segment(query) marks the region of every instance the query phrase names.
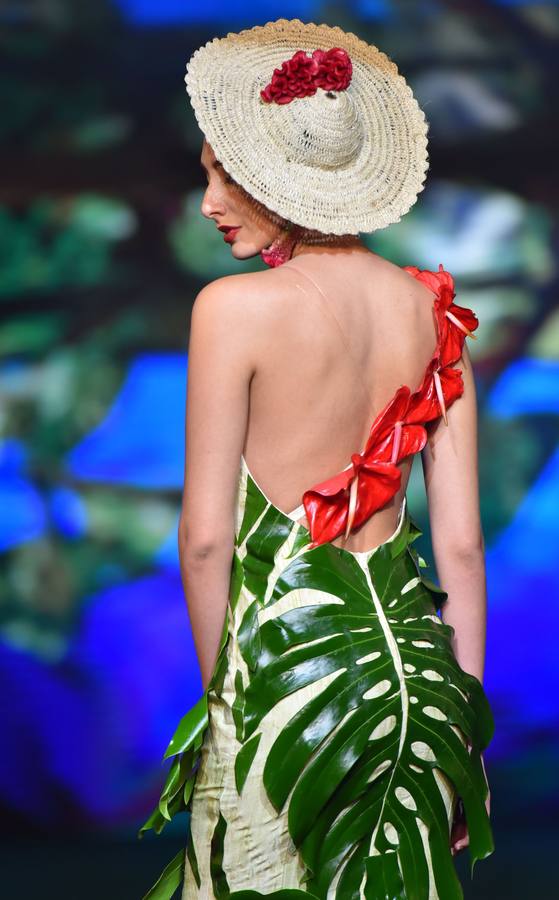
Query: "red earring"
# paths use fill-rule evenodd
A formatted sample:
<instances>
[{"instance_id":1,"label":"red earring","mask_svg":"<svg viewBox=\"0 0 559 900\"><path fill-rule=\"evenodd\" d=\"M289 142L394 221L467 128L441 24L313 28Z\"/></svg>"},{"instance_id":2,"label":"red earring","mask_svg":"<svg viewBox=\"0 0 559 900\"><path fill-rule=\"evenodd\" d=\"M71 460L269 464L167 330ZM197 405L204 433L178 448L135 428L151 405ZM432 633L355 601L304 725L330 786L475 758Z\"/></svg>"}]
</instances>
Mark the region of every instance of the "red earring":
<instances>
[{"instance_id":1,"label":"red earring","mask_svg":"<svg viewBox=\"0 0 559 900\"><path fill-rule=\"evenodd\" d=\"M291 258L298 236L299 231L298 227L291 227L286 231L281 232L279 236L275 238L271 245L267 248L263 249L260 254L265 264L271 267L278 267Z\"/></svg>"}]
</instances>

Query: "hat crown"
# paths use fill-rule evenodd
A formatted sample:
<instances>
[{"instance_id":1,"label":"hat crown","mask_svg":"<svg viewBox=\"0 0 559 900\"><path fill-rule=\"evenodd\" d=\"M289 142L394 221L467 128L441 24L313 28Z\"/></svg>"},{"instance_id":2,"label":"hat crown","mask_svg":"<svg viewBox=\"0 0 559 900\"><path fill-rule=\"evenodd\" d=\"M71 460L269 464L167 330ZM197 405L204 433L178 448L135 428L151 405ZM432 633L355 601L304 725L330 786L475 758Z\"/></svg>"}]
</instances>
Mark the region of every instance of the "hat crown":
<instances>
[{"instance_id":1,"label":"hat crown","mask_svg":"<svg viewBox=\"0 0 559 900\"><path fill-rule=\"evenodd\" d=\"M364 129L349 91L326 91L319 88L313 96L296 98L286 105L262 104L261 115L269 119L271 139L285 155L286 159L303 165L328 169L338 169L351 164L360 153L364 139Z\"/></svg>"}]
</instances>

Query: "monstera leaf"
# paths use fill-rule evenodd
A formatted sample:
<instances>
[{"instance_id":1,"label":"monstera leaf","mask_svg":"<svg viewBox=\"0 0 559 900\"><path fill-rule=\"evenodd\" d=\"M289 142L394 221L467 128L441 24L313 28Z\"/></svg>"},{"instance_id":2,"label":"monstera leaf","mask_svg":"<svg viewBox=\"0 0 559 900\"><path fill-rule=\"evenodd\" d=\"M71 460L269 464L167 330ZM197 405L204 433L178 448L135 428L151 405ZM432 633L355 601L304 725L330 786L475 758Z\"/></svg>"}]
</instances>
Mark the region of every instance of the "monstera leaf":
<instances>
[{"instance_id":1,"label":"monstera leaf","mask_svg":"<svg viewBox=\"0 0 559 900\"><path fill-rule=\"evenodd\" d=\"M209 843L196 849L209 855L203 887L192 841L187 842L186 853L197 888L206 892L208 873L214 898L252 900L263 897L285 900L365 897L370 900L427 900L431 897L461 900L462 894L450 850L450 819L453 801L461 797L467 817L472 865L494 849L485 804L487 788L480 754L492 736L493 721L481 683L459 667L451 647L453 631L436 615L447 596L420 571L426 565L410 545L421 532L406 513L392 538L373 551L355 554L327 543L311 549L309 532L284 514L267 499L247 470L241 489L230 602L211 688L219 696L226 677L235 694L231 710L238 745L233 774L240 803L256 757L266 794L278 813L286 814L289 834L303 864L299 887L263 894L248 883L232 893L223 864L229 824L220 809ZM207 723L204 701L182 721L167 753L175 757L158 808L144 827L159 829L178 810L188 808L195 764ZM169 900L181 877L185 859L181 850L143 900ZM228 654L232 634L236 640Z\"/></svg>"},{"instance_id":2,"label":"monstera leaf","mask_svg":"<svg viewBox=\"0 0 559 900\"><path fill-rule=\"evenodd\" d=\"M493 851L492 837L484 802L487 790L480 754L491 738L493 722L481 684L459 667L451 648L452 629L435 614L447 595L420 574L409 543L420 531L408 520L396 543L383 545L370 557L351 554L327 544L297 556L280 573L266 604L266 620L258 624L258 601L247 608L239 633L239 642L250 675L239 699L242 776L246 779L263 719L283 699L330 676L284 726L267 755L263 776L266 792L278 812L288 803L288 828L308 871L307 892L325 898L340 867L335 895L340 900L359 895L361 880L366 900L404 897L408 900L428 900L431 879L444 900L463 898L449 846L448 816L444 796L450 785L463 801L468 822L472 863ZM273 606L291 592L305 590L314 601L273 615Z\"/></svg>"}]
</instances>

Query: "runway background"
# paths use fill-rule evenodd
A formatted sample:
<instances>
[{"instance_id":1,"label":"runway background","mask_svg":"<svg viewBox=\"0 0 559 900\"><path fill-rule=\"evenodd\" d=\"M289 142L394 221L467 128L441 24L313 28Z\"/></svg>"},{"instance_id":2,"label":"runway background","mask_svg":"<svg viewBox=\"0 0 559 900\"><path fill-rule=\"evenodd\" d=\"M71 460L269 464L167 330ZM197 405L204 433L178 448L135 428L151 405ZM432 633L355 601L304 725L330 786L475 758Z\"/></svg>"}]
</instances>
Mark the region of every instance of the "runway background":
<instances>
[{"instance_id":1,"label":"runway background","mask_svg":"<svg viewBox=\"0 0 559 900\"><path fill-rule=\"evenodd\" d=\"M183 424L190 306L199 288L220 274L263 267L261 262L236 263L214 227L198 213L204 179L198 165L201 141L183 86L185 60L206 39L283 16L334 24L355 32L392 56L410 82L430 122L430 175L418 202L402 222L366 238L373 249L396 263L436 269L440 262L455 276L458 302L473 308L480 318L479 340L471 343L479 397L481 503L487 550L489 605L487 685L498 728L487 758L492 787L497 853L477 867L472 887L465 857L459 861L467 898L550 899L558 894L558 636L559 338L556 169L559 8L554 4L493 0L464 2L361 0L343 3L158 0L5 0L0 6L2 73L0 131L0 690L2 709L0 777L2 895L9 898L138 900L183 842L185 821L157 839L134 837L158 795L165 773L159 762L177 722L201 691L179 574L176 539L183 466ZM417 465L409 492L412 514L426 529L419 549L431 561L424 495Z\"/></svg>"}]
</instances>

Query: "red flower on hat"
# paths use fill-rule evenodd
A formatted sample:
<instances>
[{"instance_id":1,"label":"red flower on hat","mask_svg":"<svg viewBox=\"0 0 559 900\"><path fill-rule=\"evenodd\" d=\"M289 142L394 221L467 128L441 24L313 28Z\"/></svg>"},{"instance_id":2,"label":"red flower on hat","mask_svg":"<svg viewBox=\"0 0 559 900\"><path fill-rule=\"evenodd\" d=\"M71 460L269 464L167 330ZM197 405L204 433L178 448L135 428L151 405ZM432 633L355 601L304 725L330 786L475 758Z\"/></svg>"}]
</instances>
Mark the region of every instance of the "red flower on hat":
<instances>
[{"instance_id":1,"label":"red flower on hat","mask_svg":"<svg viewBox=\"0 0 559 900\"><path fill-rule=\"evenodd\" d=\"M309 57L304 50L297 50L290 59L283 62L280 68L274 69L271 81L260 93L262 99L266 102L274 102L280 105L288 103L295 99L314 95L318 89L339 91L347 88L352 78L352 62L346 51L340 48L333 48L328 51L317 49Z\"/></svg>"},{"instance_id":2,"label":"red flower on hat","mask_svg":"<svg viewBox=\"0 0 559 900\"><path fill-rule=\"evenodd\" d=\"M318 86L325 90L332 90L337 91L344 90L350 85L352 74L352 65L351 60L346 51L340 48L333 48L328 51L316 50L314 54L319 61L320 69L317 79Z\"/></svg>"}]
</instances>

